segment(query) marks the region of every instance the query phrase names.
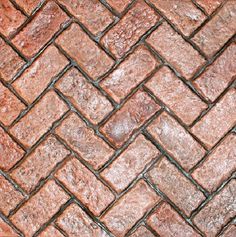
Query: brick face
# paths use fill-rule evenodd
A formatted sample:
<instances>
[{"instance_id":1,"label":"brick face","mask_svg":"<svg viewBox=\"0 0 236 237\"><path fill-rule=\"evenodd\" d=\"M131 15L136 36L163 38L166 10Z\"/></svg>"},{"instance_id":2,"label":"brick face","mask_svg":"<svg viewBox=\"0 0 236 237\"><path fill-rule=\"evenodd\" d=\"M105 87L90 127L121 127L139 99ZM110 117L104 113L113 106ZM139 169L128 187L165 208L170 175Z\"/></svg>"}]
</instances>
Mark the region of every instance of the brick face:
<instances>
[{"instance_id":1,"label":"brick face","mask_svg":"<svg viewBox=\"0 0 236 237\"><path fill-rule=\"evenodd\" d=\"M34 9L41 3L45 0L15 0L16 3L26 11L26 13L31 14Z\"/></svg>"},{"instance_id":2,"label":"brick face","mask_svg":"<svg viewBox=\"0 0 236 237\"><path fill-rule=\"evenodd\" d=\"M133 1L131 0L118 0L120 1L114 0L106 0L107 3L113 8L117 11L120 12L124 11L127 6Z\"/></svg>"},{"instance_id":3,"label":"brick face","mask_svg":"<svg viewBox=\"0 0 236 237\"><path fill-rule=\"evenodd\" d=\"M222 4L224 0L196 0L196 1L200 6L204 8L207 13L210 14L219 6L220 6L221 2Z\"/></svg>"},{"instance_id":4,"label":"brick face","mask_svg":"<svg viewBox=\"0 0 236 237\"><path fill-rule=\"evenodd\" d=\"M142 226L141 226L131 235L129 236L132 237L154 237L154 236L146 227Z\"/></svg>"},{"instance_id":5,"label":"brick face","mask_svg":"<svg viewBox=\"0 0 236 237\"><path fill-rule=\"evenodd\" d=\"M19 235L14 231L12 227L10 227L6 222L5 223L1 217L0 220L0 236L5 237L19 237Z\"/></svg>"},{"instance_id":6,"label":"brick face","mask_svg":"<svg viewBox=\"0 0 236 237\"><path fill-rule=\"evenodd\" d=\"M221 237L232 237L236 236L236 225L234 224L230 224L232 225L229 225L225 231L224 231L222 235L219 236Z\"/></svg>"},{"instance_id":7,"label":"brick face","mask_svg":"<svg viewBox=\"0 0 236 237\"><path fill-rule=\"evenodd\" d=\"M60 231L59 233L59 229L58 231L54 226L50 225L50 226L46 228L43 232L38 235L40 237L64 237L64 236Z\"/></svg>"}]
</instances>

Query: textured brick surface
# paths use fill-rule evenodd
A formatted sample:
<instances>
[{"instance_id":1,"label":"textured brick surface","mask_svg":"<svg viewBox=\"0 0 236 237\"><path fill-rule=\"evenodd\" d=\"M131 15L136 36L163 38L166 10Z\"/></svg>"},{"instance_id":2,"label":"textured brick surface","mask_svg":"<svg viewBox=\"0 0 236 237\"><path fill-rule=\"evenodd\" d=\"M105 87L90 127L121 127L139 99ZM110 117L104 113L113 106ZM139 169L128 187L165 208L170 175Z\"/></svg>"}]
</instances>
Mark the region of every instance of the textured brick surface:
<instances>
[{"instance_id":1,"label":"textured brick surface","mask_svg":"<svg viewBox=\"0 0 236 237\"><path fill-rule=\"evenodd\" d=\"M18 237L19 235L13 230L11 226L10 226L5 222L4 221L1 217L0 220L0 236L5 237Z\"/></svg>"},{"instance_id":2,"label":"textured brick surface","mask_svg":"<svg viewBox=\"0 0 236 237\"><path fill-rule=\"evenodd\" d=\"M132 237L154 237L154 236L148 229L143 226L139 227L132 235L129 236Z\"/></svg>"},{"instance_id":3,"label":"textured brick surface","mask_svg":"<svg viewBox=\"0 0 236 237\"><path fill-rule=\"evenodd\" d=\"M219 6L221 6L219 5L225 1L223 0L196 0L197 3L209 14L210 14Z\"/></svg>"},{"instance_id":4,"label":"textured brick surface","mask_svg":"<svg viewBox=\"0 0 236 237\"><path fill-rule=\"evenodd\" d=\"M231 224L233 225L229 225L222 235L219 236L223 237L234 237L236 234L236 225L234 224L235 225Z\"/></svg>"},{"instance_id":5,"label":"textured brick surface","mask_svg":"<svg viewBox=\"0 0 236 237\"><path fill-rule=\"evenodd\" d=\"M26 13L31 14L34 9L41 3L45 1L43 0L15 0L16 3L25 10Z\"/></svg>"},{"instance_id":6,"label":"textured brick surface","mask_svg":"<svg viewBox=\"0 0 236 237\"><path fill-rule=\"evenodd\" d=\"M42 237L53 237L51 236L55 237L53 236L58 237L64 237L64 235L58 230L53 226L50 226L46 228L42 233L37 236Z\"/></svg>"},{"instance_id":7,"label":"textured brick surface","mask_svg":"<svg viewBox=\"0 0 236 237\"><path fill-rule=\"evenodd\" d=\"M116 10L116 11L121 12L126 9L126 7L133 1L131 0L118 0L120 1L114 0L106 0L107 3L110 3L108 4Z\"/></svg>"}]
</instances>

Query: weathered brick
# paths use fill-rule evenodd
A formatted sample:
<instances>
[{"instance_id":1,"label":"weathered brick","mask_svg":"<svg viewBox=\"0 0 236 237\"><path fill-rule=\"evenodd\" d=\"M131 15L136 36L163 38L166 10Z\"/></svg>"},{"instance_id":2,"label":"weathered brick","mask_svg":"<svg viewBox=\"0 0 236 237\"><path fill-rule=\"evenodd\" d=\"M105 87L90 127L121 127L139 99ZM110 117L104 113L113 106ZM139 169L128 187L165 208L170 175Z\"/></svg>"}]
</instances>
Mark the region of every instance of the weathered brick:
<instances>
[{"instance_id":1,"label":"weathered brick","mask_svg":"<svg viewBox=\"0 0 236 237\"><path fill-rule=\"evenodd\" d=\"M132 237L154 237L154 236L146 227L142 226L140 226L134 233L129 236Z\"/></svg>"},{"instance_id":2,"label":"weathered brick","mask_svg":"<svg viewBox=\"0 0 236 237\"><path fill-rule=\"evenodd\" d=\"M189 125L198 117L202 110L206 109L207 105L201 101L199 97L192 92L181 80L177 78L173 72L167 67L163 67L145 84L154 94L157 97L166 105L185 123Z\"/></svg>"},{"instance_id":3,"label":"weathered brick","mask_svg":"<svg viewBox=\"0 0 236 237\"><path fill-rule=\"evenodd\" d=\"M236 224L233 224L229 225L226 229L222 234L222 235L219 236L222 237L235 237L236 235Z\"/></svg>"},{"instance_id":4,"label":"weathered brick","mask_svg":"<svg viewBox=\"0 0 236 237\"><path fill-rule=\"evenodd\" d=\"M43 91L50 83L52 78L58 74L68 63L68 60L61 54L59 52L57 48L53 46L49 46L44 52L29 68L25 70L25 71L13 84L13 86L16 90L28 103L32 103Z\"/></svg>"},{"instance_id":5,"label":"weathered brick","mask_svg":"<svg viewBox=\"0 0 236 237\"><path fill-rule=\"evenodd\" d=\"M123 99L139 84L151 73L158 64L152 54L148 51L146 47L140 46L130 55L129 55L127 59L122 63L106 78L101 82L101 86L118 104Z\"/></svg>"},{"instance_id":6,"label":"weathered brick","mask_svg":"<svg viewBox=\"0 0 236 237\"><path fill-rule=\"evenodd\" d=\"M143 35L158 21L159 17L154 10L149 7L143 0L139 0L115 26L107 33L105 35L102 39L102 44L107 48L118 58L122 57L140 38Z\"/></svg>"},{"instance_id":7,"label":"weathered brick","mask_svg":"<svg viewBox=\"0 0 236 237\"><path fill-rule=\"evenodd\" d=\"M200 6L204 8L207 13L210 14L219 6L220 6L220 4L225 0L196 0L196 1Z\"/></svg>"},{"instance_id":8,"label":"weathered brick","mask_svg":"<svg viewBox=\"0 0 236 237\"><path fill-rule=\"evenodd\" d=\"M27 14L31 14L40 3L44 2L44 0L15 0L15 1L20 7L24 9Z\"/></svg>"},{"instance_id":9,"label":"weathered brick","mask_svg":"<svg viewBox=\"0 0 236 237\"><path fill-rule=\"evenodd\" d=\"M33 145L43 134L47 132L52 125L54 121L58 120L68 109L64 102L60 99L55 92L49 91L39 102L39 103L34 106L23 118L10 129L10 132L18 139L19 139L24 146L29 147Z\"/></svg>"},{"instance_id":10,"label":"weathered brick","mask_svg":"<svg viewBox=\"0 0 236 237\"><path fill-rule=\"evenodd\" d=\"M148 211L161 199L144 181L139 181L133 188L120 199L101 219L114 235L117 236L123 237L132 226Z\"/></svg>"},{"instance_id":11,"label":"weathered brick","mask_svg":"<svg viewBox=\"0 0 236 237\"><path fill-rule=\"evenodd\" d=\"M68 143L82 158L96 169L100 168L105 162L109 160L113 153L113 149L108 146L102 139L95 135L94 131L86 126L86 125L76 114L72 114L64 120L60 126L56 129L56 133Z\"/></svg>"},{"instance_id":12,"label":"weathered brick","mask_svg":"<svg viewBox=\"0 0 236 237\"><path fill-rule=\"evenodd\" d=\"M139 135L135 140L116 160L101 173L101 175L118 193L124 190L142 171L153 159L157 157L160 153L151 142L145 139L143 135Z\"/></svg>"},{"instance_id":13,"label":"weathered brick","mask_svg":"<svg viewBox=\"0 0 236 237\"><path fill-rule=\"evenodd\" d=\"M226 42L226 41L230 39L230 37L234 35L236 31L235 29L236 27L236 5L234 0L229 0L218 13L218 14L213 17L193 38L193 40L201 49L205 54L209 57L213 56Z\"/></svg>"},{"instance_id":14,"label":"weathered brick","mask_svg":"<svg viewBox=\"0 0 236 237\"><path fill-rule=\"evenodd\" d=\"M80 26L74 23L69 29L65 31L60 35L56 41L56 43L60 45L71 57L75 59L81 68L94 80L106 73L112 66L114 62L105 52L97 46L81 28ZM70 42L68 45L68 41Z\"/></svg>"},{"instance_id":15,"label":"weathered brick","mask_svg":"<svg viewBox=\"0 0 236 237\"><path fill-rule=\"evenodd\" d=\"M165 158L162 158L154 167L148 174L148 176L152 183L158 187L162 192L166 194L169 199L173 202L188 216L198 207L205 198L203 194L196 187L172 164Z\"/></svg>"},{"instance_id":16,"label":"weathered brick","mask_svg":"<svg viewBox=\"0 0 236 237\"><path fill-rule=\"evenodd\" d=\"M236 197L235 199L236 193L236 180L234 179L229 182L226 187L211 200L209 202L194 218L193 220L194 222L199 228L201 230L208 236L212 237L216 235L221 228L232 218L236 215Z\"/></svg>"},{"instance_id":17,"label":"weathered brick","mask_svg":"<svg viewBox=\"0 0 236 237\"><path fill-rule=\"evenodd\" d=\"M130 137L132 133L136 130L148 120L151 116L155 114L156 111L160 109L160 106L153 101L145 92L139 91L129 99L120 110L115 113L105 124L101 129L101 130L110 141L117 147L122 146L125 141Z\"/></svg>"},{"instance_id":18,"label":"weathered brick","mask_svg":"<svg viewBox=\"0 0 236 237\"><path fill-rule=\"evenodd\" d=\"M12 41L21 52L27 57L31 57L37 53L52 37L59 29L61 25L69 19L66 14L62 11L56 3L49 1L43 8L33 19L32 21L28 23L25 27Z\"/></svg>"},{"instance_id":19,"label":"weathered brick","mask_svg":"<svg viewBox=\"0 0 236 237\"><path fill-rule=\"evenodd\" d=\"M107 3L118 12L120 13L124 11L128 5L133 1L131 0L118 0L120 1L114 0L106 0Z\"/></svg>"},{"instance_id":20,"label":"weathered brick","mask_svg":"<svg viewBox=\"0 0 236 237\"><path fill-rule=\"evenodd\" d=\"M176 32L166 23L164 23L156 29L147 40L150 45L176 68L179 73L187 79L190 79L198 69L202 66L205 61L201 55L187 42Z\"/></svg>"},{"instance_id":21,"label":"weathered brick","mask_svg":"<svg viewBox=\"0 0 236 237\"><path fill-rule=\"evenodd\" d=\"M216 144L219 139L226 134L229 129L234 126L236 119L236 91L234 88L230 90L227 93L203 118L192 127L192 132L203 142L204 142L207 147L210 148L215 144Z\"/></svg>"},{"instance_id":22,"label":"weathered brick","mask_svg":"<svg viewBox=\"0 0 236 237\"><path fill-rule=\"evenodd\" d=\"M10 227L6 222L5 223L1 217L0 220L0 236L3 237L19 237L19 235L14 231L12 227Z\"/></svg>"},{"instance_id":23,"label":"weathered brick","mask_svg":"<svg viewBox=\"0 0 236 237\"><path fill-rule=\"evenodd\" d=\"M70 159L63 167L59 169L55 175L55 177L63 183L67 188L71 192L86 206L87 206L94 215L99 216L104 209L114 200L114 196L111 192L102 182L98 180L94 174L90 171L79 161L75 158Z\"/></svg>"},{"instance_id":24,"label":"weathered brick","mask_svg":"<svg viewBox=\"0 0 236 237\"><path fill-rule=\"evenodd\" d=\"M68 201L69 197L54 181L48 181L45 185L20 208L10 219L15 224L17 228L23 232L26 237L30 237L45 223L55 214L57 213L62 205Z\"/></svg>"},{"instance_id":25,"label":"weathered brick","mask_svg":"<svg viewBox=\"0 0 236 237\"><path fill-rule=\"evenodd\" d=\"M95 124L99 123L107 114L113 110L113 107L107 98L103 95L91 84L87 81L84 77L77 69L73 68L64 75L56 84L56 88L60 90L70 101L85 117Z\"/></svg>"},{"instance_id":26,"label":"weathered brick","mask_svg":"<svg viewBox=\"0 0 236 237\"><path fill-rule=\"evenodd\" d=\"M59 233L59 229L58 231L54 226L51 225L47 227L43 232L38 235L38 237L64 237L64 236L60 231Z\"/></svg>"}]
</instances>

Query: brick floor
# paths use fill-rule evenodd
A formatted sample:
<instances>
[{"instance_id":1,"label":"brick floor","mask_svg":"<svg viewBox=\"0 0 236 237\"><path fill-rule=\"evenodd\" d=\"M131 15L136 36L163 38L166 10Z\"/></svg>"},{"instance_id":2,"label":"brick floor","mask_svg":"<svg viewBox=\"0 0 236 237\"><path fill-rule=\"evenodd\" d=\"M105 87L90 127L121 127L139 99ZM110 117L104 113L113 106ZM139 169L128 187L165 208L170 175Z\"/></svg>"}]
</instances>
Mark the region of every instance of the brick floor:
<instances>
[{"instance_id":1,"label":"brick floor","mask_svg":"<svg viewBox=\"0 0 236 237\"><path fill-rule=\"evenodd\" d=\"M0 0L0 237L201 237L236 237L236 0L43 0Z\"/></svg>"}]
</instances>

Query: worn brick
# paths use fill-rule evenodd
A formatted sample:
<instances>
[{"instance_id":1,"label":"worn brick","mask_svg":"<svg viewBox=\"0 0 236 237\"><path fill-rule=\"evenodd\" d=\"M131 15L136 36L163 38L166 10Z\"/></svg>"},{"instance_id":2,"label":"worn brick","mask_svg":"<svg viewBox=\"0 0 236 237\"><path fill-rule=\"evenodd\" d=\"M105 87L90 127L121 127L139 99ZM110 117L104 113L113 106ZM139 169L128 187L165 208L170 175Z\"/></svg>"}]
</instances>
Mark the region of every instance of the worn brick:
<instances>
[{"instance_id":1,"label":"worn brick","mask_svg":"<svg viewBox=\"0 0 236 237\"><path fill-rule=\"evenodd\" d=\"M26 237L31 237L40 227L42 225L48 221L52 216L58 212L61 206L68 201L69 197L54 181L48 181L45 185L20 208L10 219L15 224L17 228L23 232Z\"/></svg>"},{"instance_id":2,"label":"worn brick","mask_svg":"<svg viewBox=\"0 0 236 237\"><path fill-rule=\"evenodd\" d=\"M152 55L147 49L147 48L143 46L139 46L131 55L129 55L127 59L122 63L106 78L100 84L103 89L118 103L123 99L139 84L148 76L149 76L154 69L158 64L154 57Z\"/></svg>"},{"instance_id":3,"label":"worn brick","mask_svg":"<svg viewBox=\"0 0 236 237\"><path fill-rule=\"evenodd\" d=\"M155 30L147 40L147 41L156 51L173 65L177 70L183 76L187 79L190 79L198 69L202 66L205 61L201 55L186 41L166 23L163 24Z\"/></svg>"},{"instance_id":4,"label":"worn brick","mask_svg":"<svg viewBox=\"0 0 236 237\"><path fill-rule=\"evenodd\" d=\"M225 0L196 0L197 3L209 14L210 14Z\"/></svg>"},{"instance_id":5,"label":"worn brick","mask_svg":"<svg viewBox=\"0 0 236 237\"><path fill-rule=\"evenodd\" d=\"M60 99L55 92L49 91L39 102L39 103L34 106L23 118L10 129L10 132L18 139L19 139L24 146L29 147L33 145L43 134L47 132L52 125L54 121L58 120L68 109L64 102Z\"/></svg>"},{"instance_id":6,"label":"worn brick","mask_svg":"<svg viewBox=\"0 0 236 237\"><path fill-rule=\"evenodd\" d=\"M5 222L4 221L1 217L0 220L0 236L3 237L19 237L19 235L15 232L11 226L10 226Z\"/></svg>"},{"instance_id":7,"label":"worn brick","mask_svg":"<svg viewBox=\"0 0 236 237\"><path fill-rule=\"evenodd\" d=\"M113 107L107 98L85 79L84 77L77 69L73 68L64 75L56 84L56 88L60 90L70 101L85 117L95 124L101 122L107 114L113 110Z\"/></svg>"},{"instance_id":8,"label":"worn brick","mask_svg":"<svg viewBox=\"0 0 236 237\"><path fill-rule=\"evenodd\" d=\"M236 235L236 224L233 224L229 225L226 229L220 236L221 237L235 237Z\"/></svg>"},{"instance_id":9,"label":"worn brick","mask_svg":"<svg viewBox=\"0 0 236 237\"><path fill-rule=\"evenodd\" d=\"M210 148L217 143L218 140L227 133L230 128L234 126L236 119L236 91L234 88L230 90L227 93L203 118L192 127L192 132L203 142L204 142L207 147Z\"/></svg>"},{"instance_id":10,"label":"worn brick","mask_svg":"<svg viewBox=\"0 0 236 237\"><path fill-rule=\"evenodd\" d=\"M31 14L35 9L37 6L44 2L44 0L15 0L15 1L20 7L24 9L27 14Z\"/></svg>"},{"instance_id":11,"label":"worn brick","mask_svg":"<svg viewBox=\"0 0 236 237\"><path fill-rule=\"evenodd\" d=\"M13 83L13 86L16 90L28 103L32 103L44 90L50 83L52 78L58 74L68 63L68 61L63 55L59 53L58 49L54 46L49 46L44 52L29 68L25 70L23 74Z\"/></svg>"},{"instance_id":12,"label":"worn brick","mask_svg":"<svg viewBox=\"0 0 236 237\"><path fill-rule=\"evenodd\" d=\"M58 231L54 226L51 225L47 227L43 232L38 235L38 237L64 237L64 236L60 231L59 233L59 229Z\"/></svg>"},{"instance_id":13,"label":"worn brick","mask_svg":"<svg viewBox=\"0 0 236 237\"><path fill-rule=\"evenodd\" d=\"M102 39L102 44L107 48L118 58L122 57L140 38L144 34L158 21L159 17L154 10L149 7L143 0L139 0L115 26L107 33L105 35Z\"/></svg>"},{"instance_id":14,"label":"worn brick","mask_svg":"<svg viewBox=\"0 0 236 237\"><path fill-rule=\"evenodd\" d=\"M116 160L101 173L101 176L118 192L122 191L135 179L152 160L157 157L160 153L151 142L145 139L143 135L139 135L135 140Z\"/></svg>"},{"instance_id":15,"label":"worn brick","mask_svg":"<svg viewBox=\"0 0 236 237\"><path fill-rule=\"evenodd\" d=\"M112 66L114 62L105 52L97 46L81 28L80 26L74 23L71 27L60 35L56 41L56 43L60 45L72 58L76 60L80 67L94 80L106 73ZM67 42L70 41L70 44Z\"/></svg>"},{"instance_id":16,"label":"worn brick","mask_svg":"<svg viewBox=\"0 0 236 237\"><path fill-rule=\"evenodd\" d=\"M65 23L68 19L67 15L62 11L56 3L49 1L43 8L33 19L32 21L28 23L25 27L12 41L21 52L27 57L31 57L37 53L52 37L59 29L61 25Z\"/></svg>"},{"instance_id":17,"label":"worn brick","mask_svg":"<svg viewBox=\"0 0 236 237\"><path fill-rule=\"evenodd\" d=\"M146 227L142 226L140 226L134 233L129 236L132 237L154 237L154 236Z\"/></svg>"},{"instance_id":18,"label":"worn brick","mask_svg":"<svg viewBox=\"0 0 236 237\"><path fill-rule=\"evenodd\" d=\"M181 80L177 78L173 72L167 67L163 67L145 84L154 94L157 97L166 105L185 123L189 125L199 116L202 111L207 108L207 105L200 100L198 96L193 93ZM188 111L188 113L185 112Z\"/></svg>"},{"instance_id":19,"label":"worn brick","mask_svg":"<svg viewBox=\"0 0 236 237\"><path fill-rule=\"evenodd\" d=\"M115 236L123 237L127 232L138 220L142 218L144 214L152 208L160 199L160 197L143 181L139 181L133 188L120 199L101 219Z\"/></svg>"},{"instance_id":20,"label":"worn brick","mask_svg":"<svg viewBox=\"0 0 236 237\"><path fill-rule=\"evenodd\" d=\"M203 194L181 173L178 169L165 158L162 158L154 167L148 174L148 176L152 183L158 187L162 192L166 194L169 199L173 202L188 216L198 207L205 198Z\"/></svg>"},{"instance_id":21,"label":"worn brick","mask_svg":"<svg viewBox=\"0 0 236 237\"><path fill-rule=\"evenodd\" d=\"M93 130L87 127L85 123L75 114L72 114L64 120L61 125L56 129L56 133L68 143L82 158L96 169L100 168L105 162L109 160L113 153L113 149L108 146L100 137L96 136Z\"/></svg>"},{"instance_id":22,"label":"worn brick","mask_svg":"<svg viewBox=\"0 0 236 237\"><path fill-rule=\"evenodd\" d=\"M131 0L118 0L120 1L114 0L106 0L107 3L118 12L120 13L124 11L128 5L133 1Z\"/></svg>"},{"instance_id":23,"label":"worn brick","mask_svg":"<svg viewBox=\"0 0 236 237\"><path fill-rule=\"evenodd\" d=\"M101 129L101 130L110 141L117 147L122 146L125 141L130 137L132 133L136 130L142 125L153 115L154 115L156 111L160 109L160 106L153 101L145 92L139 91L128 100L120 110L115 113L105 124Z\"/></svg>"}]
</instances>

